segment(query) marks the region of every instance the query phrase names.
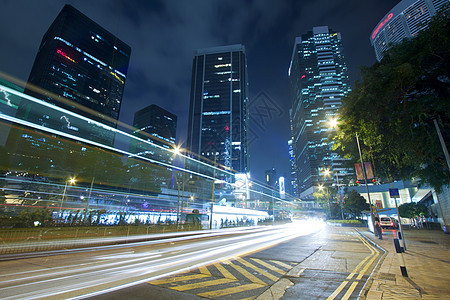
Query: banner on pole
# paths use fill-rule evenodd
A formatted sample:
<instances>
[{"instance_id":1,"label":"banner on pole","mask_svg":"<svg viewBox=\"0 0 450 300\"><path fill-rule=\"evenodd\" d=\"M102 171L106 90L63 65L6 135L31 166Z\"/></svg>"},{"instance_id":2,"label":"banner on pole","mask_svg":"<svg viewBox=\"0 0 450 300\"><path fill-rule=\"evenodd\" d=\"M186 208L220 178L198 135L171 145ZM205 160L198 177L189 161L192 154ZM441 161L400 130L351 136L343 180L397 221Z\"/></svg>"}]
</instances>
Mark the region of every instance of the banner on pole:
<instances>
[{"instance_id":1,"label":"banner on pole","mask_svg":"<svg viewBox=\"0 0 450 300\"><path fill-rule=\"evenodd\" d=\"M372 167L370 162L365 162L364 165L366 172L366 176L368 181L369 180L374 179L374 175ZM364 180L363 169L362 171L361 163L355 163L355 168L357 176L357 180Z\"/></svg>"}]
</instances>

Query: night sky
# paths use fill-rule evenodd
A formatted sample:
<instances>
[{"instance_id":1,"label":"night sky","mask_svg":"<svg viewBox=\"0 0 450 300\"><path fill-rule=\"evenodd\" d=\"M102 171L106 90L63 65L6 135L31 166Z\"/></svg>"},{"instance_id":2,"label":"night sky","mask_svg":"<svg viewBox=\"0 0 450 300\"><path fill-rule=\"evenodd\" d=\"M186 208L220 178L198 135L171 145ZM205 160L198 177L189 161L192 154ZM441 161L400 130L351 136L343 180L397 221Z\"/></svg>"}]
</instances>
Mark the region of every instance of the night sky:
<instances>
[{"instance_id":1,"label":"night sky","mask_svg":"<svg viewBox=\"0 0 450 300\"><path fill-rule=\"evenodd\" d=\"M65 4L70 4L129 45L132 51L120 116L120 121L131 125L135 111L152 104L156 104L177 115L178 123L177 141L182 144L186 141L193 53L196 49L235 44L245 44L248 64L251 127L250 162L251 176L259 180L264 180L264 170L274 167L279 175L288 175L290 171L287 142L290 137L288 110L290 106L288 78L287 74L295 37L312 30L314 26L328 26L342 35L351 84L359 78L359 66L375 63L375 55L369 41L370 33L385 14L397 4L399 0L314 0L210 1L176 0L172 1L104 0L2 0L0 11L0 35L1 41L0 70L26 82L43 35Z\"/></svg>"}]
</instances>

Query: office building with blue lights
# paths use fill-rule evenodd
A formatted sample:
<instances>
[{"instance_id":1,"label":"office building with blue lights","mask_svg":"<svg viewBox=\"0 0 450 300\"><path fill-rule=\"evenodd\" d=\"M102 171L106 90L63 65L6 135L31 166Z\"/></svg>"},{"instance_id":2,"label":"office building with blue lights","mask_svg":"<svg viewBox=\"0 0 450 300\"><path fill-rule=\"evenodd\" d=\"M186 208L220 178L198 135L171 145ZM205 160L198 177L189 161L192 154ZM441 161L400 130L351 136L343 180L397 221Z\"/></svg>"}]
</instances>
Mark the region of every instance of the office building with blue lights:
<instances>
[{"instance_id":1,"label":"office building with blue lights","mask_svg":"<svg viewBox=\"0 0 450 300\"><path fill-rule=\"evenodd\" d=\"M24 92L40 100L36 101L22 101L18 106L16 118L50 129L45 132L38 129L32 131L20 125L10 131L6 144L16 169L24 169L35 162L40 162L29 172L38 173L46 171L47 176L59 176L64 164L77 153L78 157L86 157L89 148L92 155L100 153L91 146L105 148L114 146L115 132L120 111L131 51L130 47L70 5L65 5L43 37ZM44 101L44 105L37 103Z\"/></svg>"},{"instance_id":2,"label":"office building with blue lights","mask_svg":"<svg viewBox=\"0 0 450 300\"><path fill-rule=\"evenodd\" d=\"M311 198L317 186L327 180L324 176L324 170L332 170L333 176L344 176L349 171L342 167L343 160L337 154L332 152L330 143L328 139L330 130L327 123L337 116L337 110L341 105L341 100L350 90L347 67L344 60L342 40L340 33L335 32L326 26L320 26L296 38L289 69L289 74L292 104L291 119L292 137L291 148L294 153L294 161L291 161L291 165L296 167L297 188L300 198L305 199Z\"/></svg>"},{"instance_id":3,"label":"office building with blue lights","mask_svg":"<svg viewBox=\"0 0 450 300\"><path fill-rule=\"evenodd\" d=\"M245 49L243 45L226 46L197 50L193 62L188 130L187 149L193 153L200 155L234 170L239 173L248 173L248 90L247 67Z\"/></svg>"},{"instance_id":4,"label":"office building with blue lights","mask_svg":"<svg viewBox=\"0 0 450 300\"><path fill-rule=\"evenodd\" d=\"M134 114L133 129L132 135L138 139L131 139L129 150L131 158L135 158L130 161L129 166L130 170L142 169L146 169L146 175L144 180L152 180L161 187L169 187L172 175L172 171L171 167L173 163L174 157L173 149L175 148L175 144L177 125L177 116L162 108L156 105L152 104L138 111Z\"/></svg>"},{"instance_id":5,"label":"office building with blue lights","mask_svg":"<svg viewBox=\"0 0 450 300\"><path fill-rule=\"evenodd\" d=\"M65 5L43 37L26 86L25 93L98 122L115 128L119 116L125 84L130 56L131 48L115 36L70 5ZM28 114L28 118L37 118L42 126L56 127L76 136L88 139L111 146L114 142L114 135L111 130L108 134L98 126L93 126L89 132L85 132L71 124L71 117L66 114L61 114L61 118L52 120L29 107L22 107L19 111Z\"/></svg>"}]
</instances>

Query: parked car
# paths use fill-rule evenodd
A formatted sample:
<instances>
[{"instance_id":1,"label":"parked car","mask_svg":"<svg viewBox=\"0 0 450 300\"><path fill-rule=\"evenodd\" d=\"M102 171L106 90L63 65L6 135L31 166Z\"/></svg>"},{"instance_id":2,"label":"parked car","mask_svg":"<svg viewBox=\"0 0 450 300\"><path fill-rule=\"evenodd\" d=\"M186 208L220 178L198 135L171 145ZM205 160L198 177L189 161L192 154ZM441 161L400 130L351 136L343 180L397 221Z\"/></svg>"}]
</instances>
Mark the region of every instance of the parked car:
<instances>
[{"instance_id":1,"label":"parked car","mask_svg":"<svg viewBox=\"0 0 450 300\"><path fill-rule=\"evenodd\" d=\"M398 220L394 219L396 218L388 217L381 217L380 220L380 224L382 228L390 228L397 229L398 227Z\"/></svg>"}]
</instances>

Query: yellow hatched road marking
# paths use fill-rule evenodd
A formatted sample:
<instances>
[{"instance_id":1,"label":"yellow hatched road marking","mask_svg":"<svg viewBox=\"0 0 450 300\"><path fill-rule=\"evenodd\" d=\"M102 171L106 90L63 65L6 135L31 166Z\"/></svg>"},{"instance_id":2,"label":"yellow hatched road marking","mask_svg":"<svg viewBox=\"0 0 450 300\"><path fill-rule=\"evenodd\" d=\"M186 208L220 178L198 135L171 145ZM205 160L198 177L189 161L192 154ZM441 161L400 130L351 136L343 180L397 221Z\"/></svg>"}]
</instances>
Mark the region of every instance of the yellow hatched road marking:
<instances>
[{"instance_id":1,"label":"yellow hatched road marking","mask_svg":"<svg viewBox=\"0 0 450 300\"><path fill-rule=\"evenodd\" d=\"M193 275L190 275L175 277L165 279L161 279L147 282L154 285L159 285L169 283L181 281L196 279L201 278L205 278L209 277L209 276L202 274L197 274Z\"/></svg>"},{"instance_id":2,"label":"yellow hatched road marking","mask_svg":"<svg viewBox=\"0 0 450 300\"><path fill-rule=\"evenodd\" d=\"M236 277L231 274L225 267L220 264L216 264L214 265L225 278L236 279Z\"/></svg>"},{"instance_id":3,"label":"yellow hatched road marking","mask_svg":"<svg viewBox=\"0 0 450 300\"><path fill-rule=\"evenodd\" d=\"M290 269L294 266L290 265L289 265L285 263L279 261L271 260L270 261L281 266L285 268Z\"/></svg>"},{"instance_id":4,"label":"yellow hatched road marking","mask_svg":"<svg viewBox=\"0 0 450 300\"><path fill-rule=\"evenodd\" d=\"M226 278L222 278L220 279L219 279L207 281L196 283L182 285L174 287L169 287L172 289L179 291L184 291L193 289L206 287L210 286L217 285L225 283L236 282L236 280L234 280Z\"/></svg>"},{"instance_id":5,"label":"yellow hatched road marking","mask_svg":"<svg viewBox=\"0 0 450 300\"><path fill-rule=\"evenodd\" d=\"M198 296L203 297L211 298L216 297L232 294L259 288L264 286L255 283L251 283L251 284L242 285L235 287L228 288L220 290L218 290L207 292L197 294Z\"/></svg>"},{"instance_id":6,"label":"yellow hatched road marking","mask_svg":"<svg viewBox=\"0 0 450 300\"><path fill-rule=\"evenodd\" d=\"M250 259L260 264L261 265L265 266L267 268L271 269L271 270L276 272L280 274L284 274L286 273L285 271L278 268L263 261L259 259L253 258Z\"/></svg>"},{"instance_id":7,"label":"yellow hatched road marking","mask_svg":"<svg viewBox=\"0 0 450 300\"><path fill-rule=\"evenodd\" d=\"M278 277L273 275L257 267L241 258L238 257L237 260L238 261L244 265L258 272L264 276L274 281L276 281L280 278Z\"/></svg>"},{"instance_id":8,"label":"yellow hatched road marking","mask_svg":"<svg viewBox=\"0 0 450 300\"><path fill-rule=\"evenodd\" d=\"M205 274L211 276L211 274L209 270L208 270L206 266L201 266L203 267L199 267L199 269L200 273Z\"/></svg>"},{"instance_id":9,"label":"yellow hatched road marking","mask_svg":"<svg viewBox=\"0 0 450 300\"><path fill-rule=\"evenodd\" d=\"M266 286L267 284L263 281L258 278L241 267L230 262L228 262L229 265L235 269L244 276L252 282L255 283Z\"/></svg>"},{"instance_id":10,"label":"yellow hatched road marking","mask_svg":"<svg viewBox=\"0 0 450 300\"><path fill-rule=\"evenodd\" d=\"M345 300L349 299L349 298L355 289L358 283L359 282L353 282L350 287L345 294L341 300Z\"/></svg>"}]
</instances>

